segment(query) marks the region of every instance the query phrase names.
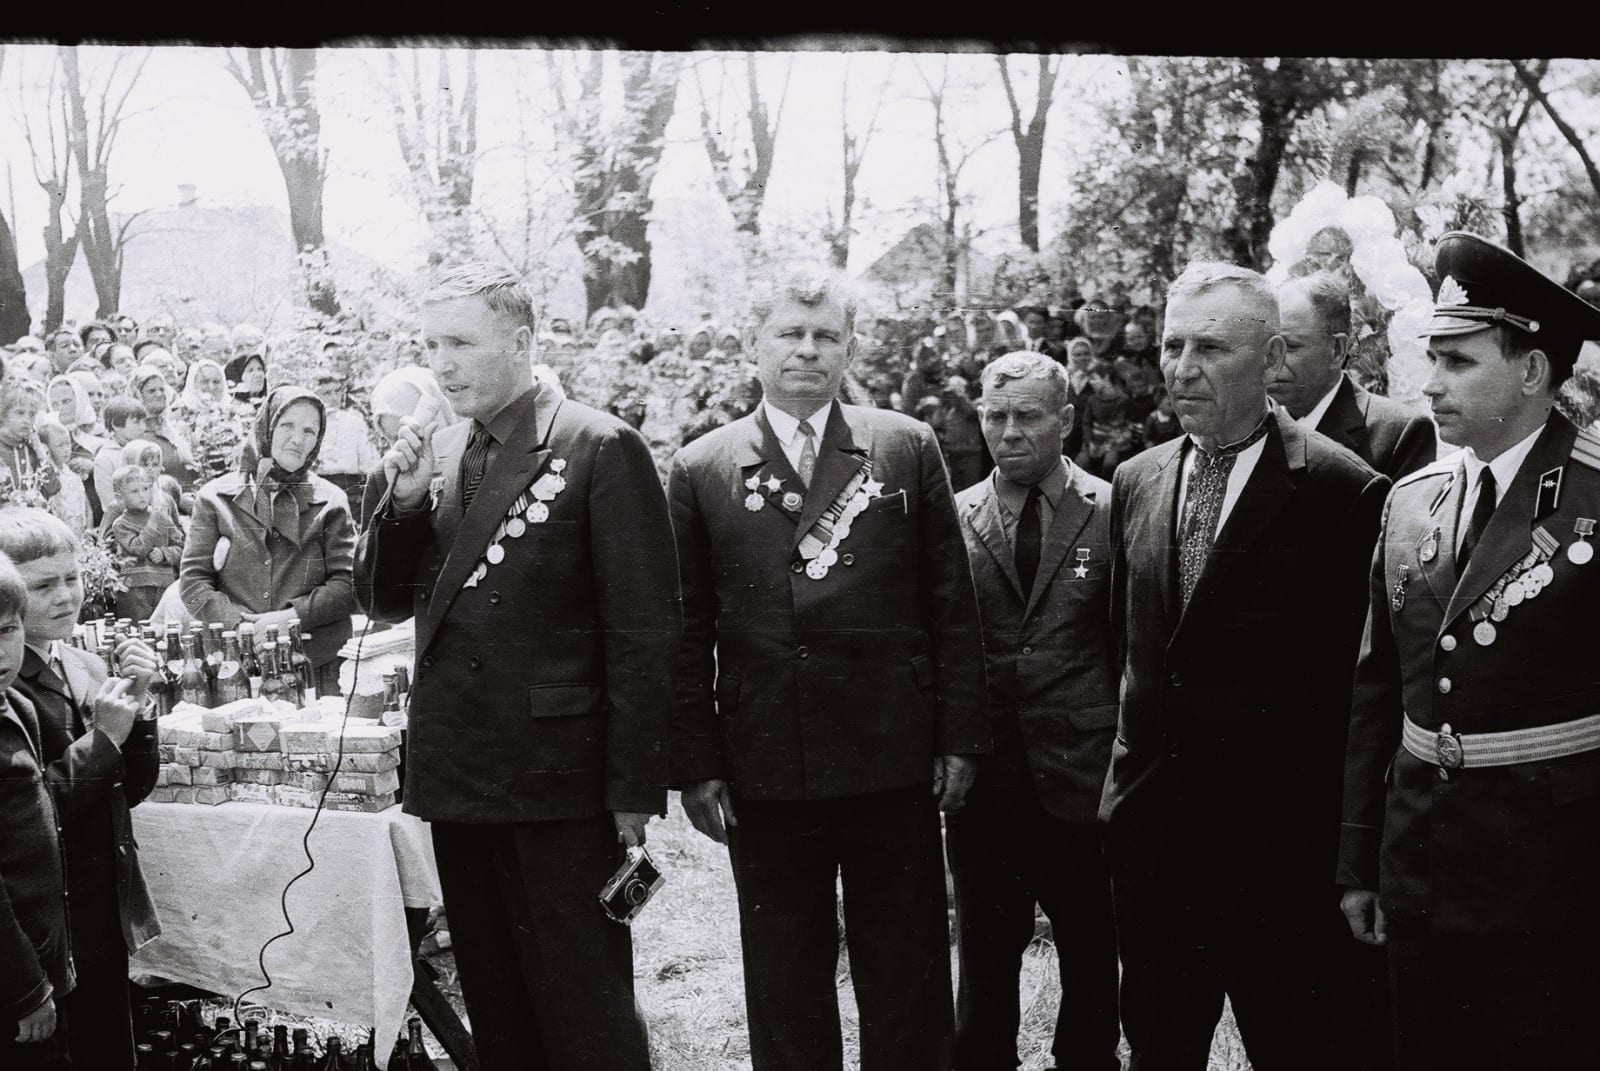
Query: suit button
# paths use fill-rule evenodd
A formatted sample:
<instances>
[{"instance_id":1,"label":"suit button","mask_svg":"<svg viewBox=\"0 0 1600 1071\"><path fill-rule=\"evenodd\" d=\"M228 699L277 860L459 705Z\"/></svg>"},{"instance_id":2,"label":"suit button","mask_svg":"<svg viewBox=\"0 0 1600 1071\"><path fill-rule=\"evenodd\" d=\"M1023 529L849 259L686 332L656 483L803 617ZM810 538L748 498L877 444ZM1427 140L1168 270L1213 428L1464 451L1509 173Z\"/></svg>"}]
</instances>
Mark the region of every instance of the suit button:
<instances>
[{"instance_id":1,"label":"suit button","mask_svg":"<svg viewBox=\"0 0 1600 1071\"><path fill-rule=\"evenodd\" d=\"M1169 674L1168 681L1169 685L1174 688L1178 688L1182 686L1183 680L1181 673L1175 671Z\"/></svg>"},{"instance_id":2,"label":"suit button","mask_svg":"<svg viewBox=\"0 0 1600 1071\"><path fill-rule=\"evenodd\" d=\"M500 593L496 591L489 593L488 601L492 605L497 605L501 603L502 597Z\"/></svg>"},{"instance_id":3,"label":"suit button","mask_svg":"<svg viewBox=\"0 0 1600 1071\"><path fill-rule=\"evenodd\" d=\"M127 855L127 849L125 845L118 845L118 851L120 855L125 856Z\"/></svg>"},{"instance_id":4,"label":"suit button","mask_svg":"<svg viewBox=\"0 0 1600 1071\"><path fill-rule=\"evenodd\" d=\"M1457 639L1452 635L1445 635L1439 640L1441 649L1447 652L1455 650L1457 646Z\"/></svg>"},{"instance_id":5,"label":"suit button","mask_svg":"<svg viewBox=\"0 0 1600 1071\"><path fill-rule=\"evenodd\" d=\"M425 656L423 660L422 664L425 669L431 669L433 665L433 661L431 656Z\"/></svg>"},{"instance_id":6,"label":"suit button","mask_svg":"<svg viewBox=\"0 0 1600 1071\"><path fill-rule=\"evenodd\" d=\"M840 560L844 565L849 566L853 565L855 560L853 554L848 552L841 555Z\"/></svg>"},{"instance_id":7,"label":"suit button","mask_svg":"<svg viewBox=\"0 0 1600 1071\"><path fill-rule=\"evenodd\" d=\"M803 659L807 658L809 654L808 648L805 646L799 646L796 651L797 658Z\"/></svg>"},{"instance_id":8,"label":"suit button","mask_svg":"<svg viewBox=\"0 0 1600 1071\"><path fill-rule=\"evenodd\" d=\"M1452 689L1452 682L1450 678L1446 677L1441 677L1437 683L1437 688L1440 694L1449 694Z\"/></svg>"},{"instance_id":9,"label":"suit button","mask_svg":"<svg viewBox=\"0 0 1600 1071\"><path fill-rule=\"evenodd\" d=\"M469 659L469 667L473 670L478 670L481 666L481 662L479 658L474 656Z\"/></svg>"},{"instance_id":10,"label":"suit button","mask_svg":"<svg viewBox=\"0 0 1600 1071\"><path fill-rule=\"evenodd\" d=\"M800 561L794 561L791 566L792 571L797 574L803 572L805 567L804 563Z\"/></svg>"},{"instance_id":11,"label":"suit button","mask_svg":"<svg viewBox=\"0 0 1600 1071\"><path fill-rule=\"evenodd\" d=\"M428 601L431 595L431 588L425 587L420 590L420 597L422 601Z\"/></svg>"},{"instance_id":12,"label":"suit button","mask_svg":"<svg viewBox=\"0 0 1600 1071\"><path fill-rule=\"evenodd\" d=\"M1025 656L1033 654L1033 648L1030 646L1024 646L1020 652Z\"/></svg>"}]
</instances>

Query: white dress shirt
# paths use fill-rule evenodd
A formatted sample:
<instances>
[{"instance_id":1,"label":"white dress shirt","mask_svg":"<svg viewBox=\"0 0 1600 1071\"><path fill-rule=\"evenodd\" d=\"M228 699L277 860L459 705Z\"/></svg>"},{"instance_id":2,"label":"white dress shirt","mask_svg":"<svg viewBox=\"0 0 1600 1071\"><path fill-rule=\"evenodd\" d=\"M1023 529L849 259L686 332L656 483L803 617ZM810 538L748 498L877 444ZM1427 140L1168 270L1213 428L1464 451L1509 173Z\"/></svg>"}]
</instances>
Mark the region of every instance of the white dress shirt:
<instances>
[{"instance_id":1,"label":"white dress shirt","mask_svg":"<svg viewBox=\"0 0 1600 1071\"><path fill-rule=\"evenodd\" d=\"M1297 419L1297 423L1306 429L1315 431L1329 408L1343 380L1342 374L1332 387L1305 416Z\"/></svg>"},{"instance_id":2,"label":"white dress shirt","mask_svg":"<svg viewBox=\"0 0 1600 1071\"><path fill-rule=\"evenodd\" d=\"M763 400L762 404L768 421L790 464L796 472L800 472L800 460L806 436L799 432L799 419ZM814 448L820 456L821 441L833 402L828 402L807 418L815 436Z\"/></svg>"},{"instance_id":3,"label":"white dress shirt","mask_svg":"<svg viewBox=\"0 0 1600 1071\"><path fill-rule=\"evenodd\" d=\"M1486 468L1493 473L1495 481L1496 507L1500 504L1535 442L1544 429L1543 423L1532 432L1489 462L1482 462L1470 448L1463 449L1467 478L1467 493L1462 503L1460 519L1456 531L1455 548L1458 555L1477 502L1481 485L1481 474Z\"/></svg>"},{"instance_id":4,"label":"white dress shirt","mask_svg":"<svg viewBox=\"0 0 1600 1071\"><path fill-rule=\"evenodd\" d=\"M1217 523L1216 533L1221 533L1248 480L1264 451L1266 436L1263 437L1238 454L1229 475ZM1185 447L1180 478L1178 502L1174 520L1175 526L1175 536L1181 532L1187 498L1187 490L1200 449L1193 436L1189 436Z\"/></svg>"}]
</instances>

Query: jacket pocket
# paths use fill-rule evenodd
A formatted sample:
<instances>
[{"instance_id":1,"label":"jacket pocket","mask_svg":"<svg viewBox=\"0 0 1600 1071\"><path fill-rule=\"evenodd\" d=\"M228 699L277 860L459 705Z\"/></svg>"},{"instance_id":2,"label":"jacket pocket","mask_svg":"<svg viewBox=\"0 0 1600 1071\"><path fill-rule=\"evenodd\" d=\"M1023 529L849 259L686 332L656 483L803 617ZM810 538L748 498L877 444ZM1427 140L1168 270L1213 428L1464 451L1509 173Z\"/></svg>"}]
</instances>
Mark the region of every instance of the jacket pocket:
<instances>
[{"instance_id":1,"label":"jacket pocket","mask_svg":"<svg viewBox=\"0 0 1600 1071\"><path fill-rule=\"evenodd\" d=\"M555 683L529 686L530 715L535 718L556 718L600 714L602 689L599 684L585 683Z\"/></svg>"}]
</instances>

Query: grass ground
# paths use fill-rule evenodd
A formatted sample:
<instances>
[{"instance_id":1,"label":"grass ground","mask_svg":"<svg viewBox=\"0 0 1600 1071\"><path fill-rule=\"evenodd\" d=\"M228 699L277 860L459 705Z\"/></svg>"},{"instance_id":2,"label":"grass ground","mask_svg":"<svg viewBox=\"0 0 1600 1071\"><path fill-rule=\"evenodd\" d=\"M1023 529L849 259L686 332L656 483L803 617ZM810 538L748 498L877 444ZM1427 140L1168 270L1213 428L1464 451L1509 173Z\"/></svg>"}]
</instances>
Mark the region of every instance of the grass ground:
<instances>
[{"instance_id":1,"label":"grass ground","mask_svg":"<svg viewBox=\"0 0 1600 1071\"><path fill-rule=\"evenodd\" d=\"M667 820L651 823L649 845L652 854L668 882L633 925L636 993L648 1023L655 1071L747 1071L751 1067L746 1029L736 897L725 848L698 834L684 817L674 793ZM1049 1066L1049 1047L1059 996L1054 945L1042 936L1027 949L1021 979L1022 1025L1018 1043L1023 1071L1038 1071ZM1227 1010L1212 1047L1209 1071L1248 1071L1249 1065ZM856 1012L846 956L841 947L837 982L844 1032L847 1071L856 1069ZM462 1012L452 955L444 953L431 960L441 975L441 987ZM318 1039L337 1032L349 1040L365 1037L364 1027L312 1020L304 1022ZM443 1051L429 1044L435 1056Z\"/></svg>"}]
</instances>

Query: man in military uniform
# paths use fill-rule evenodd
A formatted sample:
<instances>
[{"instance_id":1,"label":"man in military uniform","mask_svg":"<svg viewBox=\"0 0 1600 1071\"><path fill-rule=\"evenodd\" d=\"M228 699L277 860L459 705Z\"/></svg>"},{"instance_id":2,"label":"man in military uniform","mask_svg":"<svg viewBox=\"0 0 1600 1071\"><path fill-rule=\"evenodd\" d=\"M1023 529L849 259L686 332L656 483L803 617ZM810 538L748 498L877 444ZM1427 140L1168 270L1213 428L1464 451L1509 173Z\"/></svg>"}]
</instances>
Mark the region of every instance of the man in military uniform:
<instances>
[{"instance_id":1,"label":"man in military uniform","mask_svg":"<svg viewBox=\"0 0 1600 1071\"><path fill-rule=\"evenodd\" d=\"M1349 738L1339 877L1345 913L1358 940L1388 946L1400 1068L1600 1067L1600 1035L1590 1027L1600 989L1600 665L1588 620L1600 605L1600 564L1594 564L1593 533L1600 514L1600 440L1552 410L1584 339L1600 339L1600 313L1514 255L1471 234L1452 232L1440 240L1436 256L1441 284L1429 330L1433 373L1425 389L1444 442L1464 448L1400 481L1390 497L1370 584L1370 611L1357 673Z\"/></svg>"}]
</instances>

